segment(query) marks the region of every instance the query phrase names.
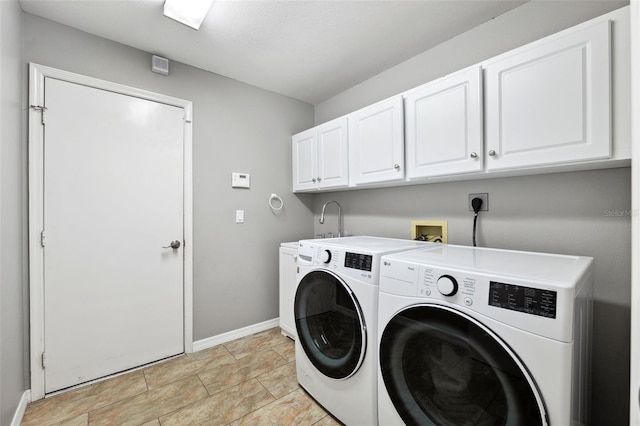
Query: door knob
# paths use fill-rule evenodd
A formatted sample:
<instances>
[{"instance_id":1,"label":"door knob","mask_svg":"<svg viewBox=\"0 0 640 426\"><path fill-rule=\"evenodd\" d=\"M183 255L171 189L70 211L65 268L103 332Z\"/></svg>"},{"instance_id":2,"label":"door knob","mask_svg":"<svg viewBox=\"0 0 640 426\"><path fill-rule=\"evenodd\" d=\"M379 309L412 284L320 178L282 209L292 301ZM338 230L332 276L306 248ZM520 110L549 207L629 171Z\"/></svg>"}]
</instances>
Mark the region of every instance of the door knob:
<instances>
[{"instance_id":1,"label":"door knob","mask_svg":"<svg viewBox=\"0 0 640 426\"><path fill-rule=\"evenodd\" d=\"M172 240L169 246L163 246L163 248L169 248L176 249L180 248L181 244L182 243L178 240Z\"/></svg>"}]
</instances>

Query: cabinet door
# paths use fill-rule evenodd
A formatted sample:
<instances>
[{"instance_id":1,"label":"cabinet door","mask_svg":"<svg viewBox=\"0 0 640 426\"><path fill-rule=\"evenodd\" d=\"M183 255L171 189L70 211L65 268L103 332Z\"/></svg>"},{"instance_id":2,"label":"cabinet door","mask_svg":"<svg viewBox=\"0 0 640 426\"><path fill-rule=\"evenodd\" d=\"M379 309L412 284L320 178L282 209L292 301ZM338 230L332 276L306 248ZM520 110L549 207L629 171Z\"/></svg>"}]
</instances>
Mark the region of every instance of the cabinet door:
<instances>
[{"instance_id":1,"label":"cabinet door","mask_svg":"<svg viewBox=\"0 0 640 426\"><path fill-rule=\"evenodd\" d=\"M478 67L427 84L405 96L405 120L407 156L406 175L410 179L481 171L483 167L482 143L483 139L482 110L482 69Z\"/></svg>"},{"instance_id":2,"label":"cabinet door","mask_svg":"<svg viewBox=\"0 0 640 426\"><path fill-rule=\"evenodd\" d=\"M347 117L342 117L316 127L317 131L318 161L318 187L321 188L348 186L348 148Z\"/></svg>"},{"instance_id":3,"label":"cabinet door","mask_svg":"<svg viewBox=\"0 0 640 426\"><path fill-rule=\"evenodd\" d=\"M487 170L494 170L574 162L611 157L610 112L610 23L606 21L566 35L558 39L523 50L487 66L486 70L487 122Z\"/></svg>"},{"instance_id":4,"label":"cabinet door","mask_svg":"<svg viewBox=\"0 0 640 426\"><path fill-rule=\"evenodd\" d=\"M282 333L294 339L296 338L296 330L293 311L294 311L293 303L294 301L297 272L297 250L284 247L279 248L279 322Z\"/></svg>"},{"instance_id":5,"label":"cabinet door","mask_svg":"<svg viewBox=\"0 0 640 426\"><path fill-rule=\"evenodd\" d=\"M313 189L317 188L317 155L316 132L315 128L297 134L292 137L292 164L293 192L297 191Z\"/></svg>"},{"instance_id":6,"label":"cabinet door","mask_svg":"<svg viewBox=\"0 0 640 426\"><path fill-rule=\"evenodd\" d=\"M348 116L349 136L349 172L350 184L357 185L370 183L400 180L404 178L404 139L403 116L403 104L401 95L392 98L355 112Z\"/></svg>"}]
</instances>

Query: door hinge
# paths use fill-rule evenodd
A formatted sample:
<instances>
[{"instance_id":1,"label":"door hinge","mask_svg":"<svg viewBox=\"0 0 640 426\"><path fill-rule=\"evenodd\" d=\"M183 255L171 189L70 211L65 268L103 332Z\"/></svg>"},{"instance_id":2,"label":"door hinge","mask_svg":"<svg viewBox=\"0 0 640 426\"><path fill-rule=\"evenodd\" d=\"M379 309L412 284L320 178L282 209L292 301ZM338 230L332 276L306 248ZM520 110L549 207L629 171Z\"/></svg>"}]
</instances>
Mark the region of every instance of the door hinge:
<instances>
[{"instance_id":1,"label":"door hinge","mask_svg":"<svg viewBox=\"0 0 640 426\"><path fill-rule=\"evenodd\" d=\"M30 108L32 108L36 110L41 111L41 122L43 126L46 122L46 114L47 108L43 106L35 105L30 105Z\"/></svg>"},{"instance_id":2,"label":"door hinge","mask_svg":"<svg viewBox=\"0 0 640 426\"><path fill-rule=\"evenodd\" d=\"M45 231L43 231L45 230L41 231L41 246L44 247L45 247L45 243L46 239Z\"/></svg>"},{"instance_id":3,"label":"door hinge","mask_svg":"<svg viewBox=\"0 0 640 426\"><path fill-rule=\"evenodd\" d=\"M46 367L46 363L45 352L43 352L41 358L42 368L45 369Z\"/></svg>"}]
</instances>

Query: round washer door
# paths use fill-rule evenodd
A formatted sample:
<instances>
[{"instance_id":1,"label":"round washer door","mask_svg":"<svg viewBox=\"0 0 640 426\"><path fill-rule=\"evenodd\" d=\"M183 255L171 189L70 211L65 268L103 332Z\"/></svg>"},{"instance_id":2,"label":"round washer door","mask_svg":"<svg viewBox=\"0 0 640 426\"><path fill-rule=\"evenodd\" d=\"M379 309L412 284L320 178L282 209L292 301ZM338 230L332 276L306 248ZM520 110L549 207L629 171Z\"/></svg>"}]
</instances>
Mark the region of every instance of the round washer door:
<instances>
[{"instance_id":1,"label":"round washer door","mask_svg":"<svg viewBox=\"0 0 640 426\"><path fill-rule=\"evenodd\" d=\"M467 315L449 308L437 305L418 305L404 310L395 315L385 328L380 341L380 363L382 375L387 392L402 420L408 425L481 425L485 426L504 425L546 425L546 411L536 386L526 369L511 349L486 327Z\"/></svg>"},{"instance_id":2,"label":"round washer door","mask_svg":"<svg viewBox=\"0 0 640 426\"><path fill-rule=\"evenodd\" d=\"M323 271L314 271L304 276L297 287L294 304L294 316L299 342L311 363L325 376L335 379L346 379L357 371L364 359L366 344L366 329L361 309L353 293L343 281L334 274Z\"/></svg>"}]
</instances>

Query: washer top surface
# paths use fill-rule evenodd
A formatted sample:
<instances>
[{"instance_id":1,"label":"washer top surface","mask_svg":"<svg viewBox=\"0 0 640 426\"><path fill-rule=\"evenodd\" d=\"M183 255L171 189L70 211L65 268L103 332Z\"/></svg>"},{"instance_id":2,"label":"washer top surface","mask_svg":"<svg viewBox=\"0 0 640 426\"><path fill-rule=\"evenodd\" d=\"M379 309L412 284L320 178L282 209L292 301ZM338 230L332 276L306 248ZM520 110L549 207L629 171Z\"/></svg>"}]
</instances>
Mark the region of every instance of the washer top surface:
<instances>
[{"instance_id":1,"label":"washer top surface","mask_svg":"<svg viewBox=\"0 0 640 426\"><path fill-rule=\"evenodd\" d=\"M535 279L562 285L572 286L580 279L593 261L592 257L584 257L531 252L451 245L435 244L427 248L388 255L390 258L410 263L430 265L434 266L505 276Z\"/></svg>"},{"instance_id":2,"label":"washer top surface","mask_svg":"<svg viewBox=\"0 0 640 426\"><path fill-rule=\"evenodd\" d=\"M339 247L344 249L359 250L368 252L374 254L382 254L405 250L409 250L438 244L419 241L367 236L353 236L347 237L316 239L306 240L306 242L321 246Z\"/></svg>"}]
</instances>

